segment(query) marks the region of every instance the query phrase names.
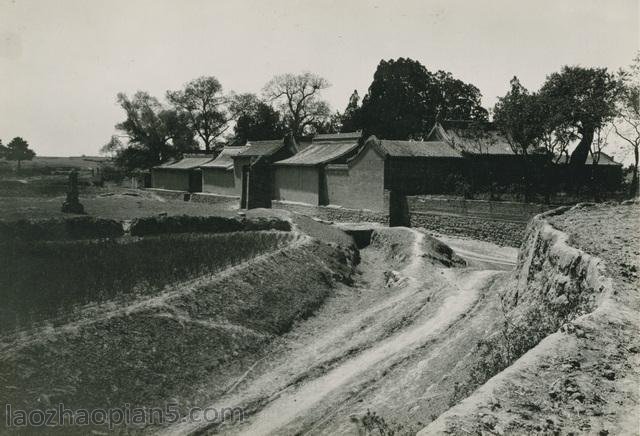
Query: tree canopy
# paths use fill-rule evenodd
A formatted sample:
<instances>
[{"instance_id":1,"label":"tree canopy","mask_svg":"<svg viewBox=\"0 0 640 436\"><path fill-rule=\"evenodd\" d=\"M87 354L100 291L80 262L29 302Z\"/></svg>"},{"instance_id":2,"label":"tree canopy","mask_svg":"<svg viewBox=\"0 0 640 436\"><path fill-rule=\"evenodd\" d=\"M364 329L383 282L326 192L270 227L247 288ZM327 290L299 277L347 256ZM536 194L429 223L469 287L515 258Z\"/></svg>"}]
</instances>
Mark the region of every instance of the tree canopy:
<instances>
[{"instance_id":1,"label":"tree canopy","mask_svg":"<svg viewBox=\"0 0 640 436\"><path fill-rule=\"evenodd\" d=\"M32 160L36 155L35 151L29 148L29 145L27 141L20 137L15 137L4 147L0 142L0 150L4 158L11 161L17 161L18 167L19 171L21 167L21 162L27 160Z\"/></svg>"},{"instance_id":2,"label":"tree canopy","mask_svg":"<svg viewBox=\"0 0 640 436\"><path fill-rule=\"evenodd\" d=\"M235 125L232 141L235 145L244 145L247 141L256 140L263 140L274 139L283 137L286 132L286 128L279 113L270 105L262 101L255 94L247 94L241 97L244 108Z\"/></svg>"},{"instance_id":3,"label":"tree canopy","mask_svg":"<svg viewBox=\"0 0 640 436\"><path fill-rule=\"evenodd\" d=\"M263 89L264 98L275 105L281 113L288 130L298 137L314 131L316 126L326 121L330 114L329 105L320 98L320 92L330 86L327 80L317 75L308 72L300 74L285 74L276 76L267 83Z\"/></svg>"},{"instance_id":4,"label":"tree canopy","mask_svg":"<svg viewBox=\"0 0 640 436\"><path fill-rule=\"evenodd\" d=\"M123 144L117 137L113 138L102 148L103 152L115 154L116 162L127 170L150 168L163 162L170 158L178 157L180 153L197 149L197 144L185 113L163 107L156 98L145 92L139 91L130 99L124 92L117 95L118 102L125 112L127 118L116 125L116 129L120 131L127 140L127 144Z\"/></svg>"},{"instance_id":5,"label":"tree canopy","mask_svg":"<svg viewBox=\"0 0 640 436\"><path fill-rule=\"evenodd\" d=\"M351 132L359 130L362 128L361 112L359 104L360 98L357 90L355 90L350 97L348 104L344 112L341 117L341 132Z\"/></svg>"},{"instance_id":6,"label":"tree canopy","mask_svg":"<svg viewBox=\"0 0 640 436\"><path fill-rule=\"evenodd\" d=\"M212 150L216 140L224 134L230 126L230 122L237 115L232 111L234 99L232 95L224 95L220 82L213 76L196 78L187 83L182 90L174 91L167 91L166 96L177 112L184 114L190 128L196 137L201 141L206 150Z\"/></svg>"},{"instance_id":7,"label":"tree canopy","mask_svg":"<svg viewBox=\"0 0 640 436\"><path fill-rule=\"evenodd\" d=\"M562 128L581 139L571 154L570 164L575 165L583 165L587 159L596 130L613 119L615 112L615 105L618 89L617 80L604 68L588 68L576 66L564 66L560 71L549 75L539 92L545 111L549 118L549 124L555 128Z\"/></svg>"},{"instance_id":8,"label":"tree canopy","mask_svg":"<svg viewBox=\"0 0 640 436\"><path fill-rule=\"evenodd\" d=\"M503 133L515 154L527 155L529 151L538 146L541 141L543 130L542 110L539 97L535 94L531 94L520 82L518 78L514 76L510 82L510 89L505 96L499 98L494 108L493 116L496 127Z\"/></svg>"},{"instance_id":9,"label":"tree canopy","mask_svg":"<svg viewBox=\"0 0 640 436\"><path fill-rule=\"evenodd\" d=\"M475 86L454 78L451 74L443 71L432 73L417 61L407 58L400 58L396 60L381 61L377 68L367 94L364 97L361 109L361 127L369 134L375 134L384 138L404 139L425 137L433 127L437 119L486 120L487 112L481 105L481 93Z\"/></svg>"}]
</instances>

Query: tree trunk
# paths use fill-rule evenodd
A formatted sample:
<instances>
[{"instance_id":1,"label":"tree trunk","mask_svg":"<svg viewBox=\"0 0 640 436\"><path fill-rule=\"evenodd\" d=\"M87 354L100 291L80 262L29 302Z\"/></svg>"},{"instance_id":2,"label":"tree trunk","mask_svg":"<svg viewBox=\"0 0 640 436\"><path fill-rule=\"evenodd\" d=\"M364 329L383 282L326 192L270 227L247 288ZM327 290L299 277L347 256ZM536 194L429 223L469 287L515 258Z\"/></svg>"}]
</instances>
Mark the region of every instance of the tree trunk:
<instances>
[{"instance_id":1,"label":"tree trunk","mask_svg":"<svg viewBox=\"0 0 640 436\"><path fill-rule=\"evenodd\" d=\"M632 177L632 181L630 189L630 193L631 197L637 196L638 192L638 171L639 157L640 151L638 146L634 146L634 171Z\"/></svg>"},{"instance_id":2,"label":"tree trunk","mask_svg":"<svg viewBox=\"0 0 640 436\"><path fill-rule=\"evenodd\" d=\"M590 127L583 128L582 137L579 143L572 153L570 160L570 164L572 167L581 166L585 164L590 151L590 148L593 141L594 135L594 129Z\"/></svg>"},{"instance_id":3,"label":"tree trunk","mask_svg":"<svg viewBox=\"0 0 640 436\"><path fill-rule=\"evenodd\" d=\"M594 137L594 129L590 127L584 127L582 130L582 136L579 143L571 154L571 157L569 163L570 179L569 179L576 196L580 197L580 189L581 185L588 184L589 181L584 179L586 178L584 170L585 164L590 152L590 148Z\"/></svg>"}]
</instances>

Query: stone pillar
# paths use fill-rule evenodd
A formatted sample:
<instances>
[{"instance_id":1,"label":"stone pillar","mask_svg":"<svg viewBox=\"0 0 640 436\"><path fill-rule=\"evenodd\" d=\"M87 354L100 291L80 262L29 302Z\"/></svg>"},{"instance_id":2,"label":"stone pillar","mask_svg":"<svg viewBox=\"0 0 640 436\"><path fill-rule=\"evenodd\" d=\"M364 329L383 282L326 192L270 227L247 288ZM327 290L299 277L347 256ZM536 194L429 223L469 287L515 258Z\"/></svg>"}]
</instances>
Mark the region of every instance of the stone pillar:
<instances>
[{"instance_id":1,"label":"stone pillar","mask_svg":"<svg viewBox=\"0 0 640 436\"><path fill-rule=\"evenodd\" d=\"M68 182L68 189L66 199L62 206L61 210L64 213L85 214L83 205L79 202L78 179L78 174L75 169L70 172Z\"/></svg>"}]
</instances>

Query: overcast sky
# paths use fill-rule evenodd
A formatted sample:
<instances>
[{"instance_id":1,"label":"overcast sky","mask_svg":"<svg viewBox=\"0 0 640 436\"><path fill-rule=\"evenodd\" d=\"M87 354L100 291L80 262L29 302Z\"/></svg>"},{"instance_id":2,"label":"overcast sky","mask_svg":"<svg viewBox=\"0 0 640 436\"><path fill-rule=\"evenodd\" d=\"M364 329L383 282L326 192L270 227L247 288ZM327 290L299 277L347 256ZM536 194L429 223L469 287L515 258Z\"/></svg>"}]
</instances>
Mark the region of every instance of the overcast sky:
<instances>
[{"instance_id":1,"label":"overcast sky","mask_svg":"<svg viewBox=\"0 0 640 436\"><path fill-rule=\"evenodd\" d=\"M117 121L123 120L123 113L116 103L116 93L143 90L162 98L167 89L178 89L188 80L204 75L216 76L226 90L257 93L273 75L288 72L312 71L326 78L333 86L323 93L334 109L343 110L353 89L364 95L380 60L407 56L420 61L430 70L444 69L477 86L482 92L484 105L489 108L507 89L509 79L516 74L528 89L538 89L547 74L558 70L562 65L605 66L614 70L629 63L640 43L638 0L470 0L398 0L394 1L326 0L301 1L287 0L172 0L95 0L0 0L0 138L5 144L16 135L26 138L39 155L94 155L109 138Z\"/></svg>"}]
</instances>

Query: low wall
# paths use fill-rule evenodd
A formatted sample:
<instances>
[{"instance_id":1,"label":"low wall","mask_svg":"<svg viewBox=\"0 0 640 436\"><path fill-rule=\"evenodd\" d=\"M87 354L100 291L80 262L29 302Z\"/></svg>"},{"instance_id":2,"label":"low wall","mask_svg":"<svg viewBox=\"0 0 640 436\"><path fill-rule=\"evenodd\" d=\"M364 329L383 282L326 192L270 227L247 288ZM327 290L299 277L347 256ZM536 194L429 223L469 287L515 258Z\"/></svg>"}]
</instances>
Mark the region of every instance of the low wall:
<instances>
[{"instance_id":1,"label":"low wall","mask_svg":"<svg viewBox=\"0 0 640 436\"><path fill-rule=\"evenodd\" d=\"M551 205L505 201L468 200L461 198L452 198L425 196L406 196L411 227L421 227L444 234L467 237L492 242L500 245L518 247L522 242L527 223L534 216L555 207ZM328 206L316 206L275 200L271 203L273 208L282 209L333 222L374 222L384 224L389 224L389 191L384 190L384 212ZM227 203L231 204L240 202L238 198L201 193L189 194L177 191L152 190L158 194L171 199L190 199L190 201L217 204Z\"/></svg>"},{"instance_id":2,"label":"low wall","mask_svg":"<svg viewBox=\"0 0 640 436\"><path fill-rule=\"evenodd\" d=\"M461 236L491 242L503 246L519 247L522 243L526 227L526 222L512 221L489 219L485 217L461 216L449 214L427 213L415 213L411 212L410 217L411 227L422 227L429 230L448 235Z\"/></svg>"},{"instance_id":3,"label":"low wall","mask_svg":"<svg viewBox=\"0 0 640 436\"><path fill-rule=\"evenodd\" d=\"M337 222L372 222L388 224L388 215L385 213L366 210L360 210L337 207L315 206L277 201L272 201L272 207L278 209L283 209L288 211L302 214L328 221Z\"/></svg>"},{"instance_id":4,"label":"low wall","mask_svg":"<svg viewBox=\"0 0 640 436\"><path fill-rule=\"evenodd\" d=\"M171 200L184 200L188 197L189 193L187 191L171 190L155 188L148 188L145 190L152 192L160 197L165 198Z\"/></svg>"},{"instance_id":5,"label":"low wall","mask_svg":"<svg viewBox=\"0 0 640 436\"><path fill-rule=\"evenodd\" d=\"M464 236L491 242L505 246L520 246L523 240L527 224L532 217L552 208L554 206L530 203L468 200L460 198L442 198L423 196L408 196L407 201L410 213L411 227L422 227L445 234Z\"/></svg>"},{"instance_id":6,"label":"low wall","mask_svg":"<svg viewBox=\"0 0 640 436\"><path fill-rule=\"evenodd\" d=\"M231 196L221 195L209 193L192 193L190 197L190 201L195 203L218 204L226 204L233 205L239 207L240 200L240 196Z\"/></svg>"},{"instance_id":7,"label":"low wall","mask_svg":"<svg viewBox=\"0 0 640 436\"><path fill-rule=\"evenodd\" d=\"M556 206L531 203L503 201L469 200L461 198L446 198L423 196L408 196L407 200L411 213L419 212L428 213L438 212L465 216L482 217L493 219L516 221L528 222L533 216L555 207Z\"/></svg>"}]
</instances>

